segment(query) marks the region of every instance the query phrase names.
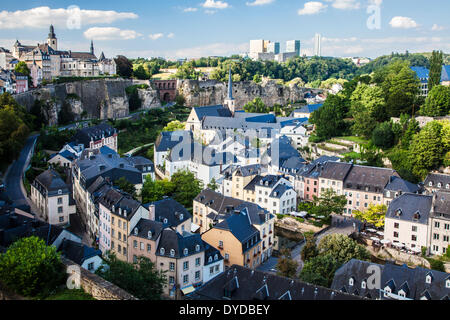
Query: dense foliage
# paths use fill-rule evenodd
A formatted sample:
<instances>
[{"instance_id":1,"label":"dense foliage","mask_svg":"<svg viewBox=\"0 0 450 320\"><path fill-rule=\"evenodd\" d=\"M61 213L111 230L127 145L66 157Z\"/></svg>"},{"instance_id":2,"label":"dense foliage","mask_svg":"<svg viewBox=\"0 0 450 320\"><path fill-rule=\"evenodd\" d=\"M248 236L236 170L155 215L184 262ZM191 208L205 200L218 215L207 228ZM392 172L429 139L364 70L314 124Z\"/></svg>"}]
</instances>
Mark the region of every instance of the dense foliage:
<instances>
[{"instance_id":1,"label":"dense foliage","mask_svg":"<svg viewBox=\"0 0 450 320\"><path fill-rule=\"evenodd\" d=\"M36 237L22 238L11 245L6 253L0 255L0 281L9 288L22 295L29 296L47 296L63 283L66 277L64 267L60 260L60 256L57 252L55 246L47 246L44 241Z\"/></svg>"},{"instance_id":2,"label":"dense foliage","mask_svg":"<svg viewBox=\"0 0 450 320\"><path fill-rule=\"evenodd\" d=\"M376 227L384 227L385 223L385 216L387 211L387 207L384 205L376 205L370 204L368 209L364 211L362 211L354 210L352 214L357 219L375 226Z\"/></svg>"},{"instance_id":3,"label":"dense foliage","mask_svg":"<svg viewBox=\"0 0 450 320\"><path fill-rule=\"evenodd\" d=\"M278 261L277 267L278 275L290 278L295 278L297 274L298 263L294 260L292 259L291 255L291 251L288 249L282 249L280 253L281 253L281 255Z\"/></svg>"},{"instance_id":4,"label":"dense foliage","mask_svg":"<svg viewBox=\"0 0 450 320\"><path fill-rule=\"evenodd\" d=\"M113 254L107 254L104 264L96 272L99 276L123 289L139 299L144 300L160 300L163 292L163 287L167 281L165 274L157 270L155 264L145 257L138 257L136 264L132 264L118 260Z\"/></svg>"}]
</instances>

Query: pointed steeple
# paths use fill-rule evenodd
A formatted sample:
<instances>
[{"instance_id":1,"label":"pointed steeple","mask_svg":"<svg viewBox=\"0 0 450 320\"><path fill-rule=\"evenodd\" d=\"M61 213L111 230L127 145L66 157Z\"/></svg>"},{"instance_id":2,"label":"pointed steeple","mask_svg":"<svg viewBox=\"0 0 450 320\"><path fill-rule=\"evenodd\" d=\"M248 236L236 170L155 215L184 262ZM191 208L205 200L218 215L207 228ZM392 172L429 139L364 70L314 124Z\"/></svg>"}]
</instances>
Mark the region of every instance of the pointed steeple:
<instances>
[{"instance_id":1,"label":"pointed steeple","mask_svg":"<svg viewBox=\"0 0 450 320\"><path fill-rule=\"evenodd\" d=\"M49 39L53 39L57 37L56 36L55 34L53 25L51 25L50 28L49 37L48 35Z\"/></svg>"},{"instance_id":2,"label":"pointed steeple","mask_svg":"<svg viewBox=\"0 0 450 320\"><path fill-rule=\"evenodd\" d=\"M102 52L100 56L99 61L102 61L106 59L104 53Z\"/></svg>"},{"instance_id":3,"label":"pointed steeple","mask_svg":"<svg viewBox=\"0 0 450 320\"><path fill-rule=\"evenodd\" d=\"M91 43L90 52L93 56L94 54L94 47L93 40L91 40Z\"/></svg>"},{"instance_id":4,"label":"pointed steeple","mask_svg":"<svg viewBox=\"0 0 450 320\"><path fill-rule=\"evenodd\" d=\"M230 100L233 100L233 85L232 78L231 67L229 68L229 72L228 89L228 98L226 99Z\"/></svg>"}]
</instances>

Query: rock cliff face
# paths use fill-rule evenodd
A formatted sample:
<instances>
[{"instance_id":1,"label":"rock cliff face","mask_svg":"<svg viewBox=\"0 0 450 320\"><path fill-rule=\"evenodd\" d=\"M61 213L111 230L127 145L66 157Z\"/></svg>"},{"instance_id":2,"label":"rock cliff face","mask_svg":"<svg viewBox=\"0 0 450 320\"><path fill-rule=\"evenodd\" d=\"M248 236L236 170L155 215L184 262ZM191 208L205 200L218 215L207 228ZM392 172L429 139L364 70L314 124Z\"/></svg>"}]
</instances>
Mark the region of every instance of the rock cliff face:
<instances>
[{"instance_id":1,"label":"rock cliff face","mask_svg":"<svg viewBox=\"0 0 450 320\"><path fill-rule=\"evenodd\" d=\"M272 80L264 80L260 85L253 82L239 82L233 84L233 96L236 100L236 106L241 109L244 105L258 97L260 97L266 105L271 106L277 104L284 105L288 103L303 100L306 92L312 91L309 89L300 87L295 84L287 86L280 84ZM204 81L188 80L178 80L178 92L184 96L188 107L214 105L222 104L227 95L227 83L220 82L213 80Z\"/></svg>"},{"instance_id":2,"label":"rock cliff face","mask_svg":"<svg viewBox=\"0 0 450 320\"><path fill-rule=\"evenodd\" d=\"M63 107L67 107L74 114L74 120L79 120L83 117L91 119L98 119L119 118L129 116L129 101L125 89L134 84L132 80L116 79L101 79L97 80L83 81L54 85L50 85L43 88L16 95L14 96L17 102L26 107L29 112L36 100L39 100L47 106L43 113L47 118L49 124L54 125L58 124L58 115ZM141 90L140 94L143 104L143 108L149 109L161 106L156 90L150 88L146 90Z\"/></svg>"}]
</instances>

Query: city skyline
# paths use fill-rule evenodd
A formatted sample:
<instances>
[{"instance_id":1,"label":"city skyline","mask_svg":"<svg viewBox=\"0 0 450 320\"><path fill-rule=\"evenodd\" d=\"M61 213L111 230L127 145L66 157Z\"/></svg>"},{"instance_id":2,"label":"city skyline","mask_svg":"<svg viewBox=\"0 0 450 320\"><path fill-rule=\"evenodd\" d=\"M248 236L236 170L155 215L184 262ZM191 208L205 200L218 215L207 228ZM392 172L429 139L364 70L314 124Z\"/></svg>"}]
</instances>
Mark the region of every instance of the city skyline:
<instances>
[{"instance_id":1,"label":"city skyline","mask_svg":"<svg viewBox=\"0 0 450 320\"><path fill-rule=\"evenodd\" d=\"M301 41L301 55L314 55L314 37L316 33L322 34L322 55L339 57L362 56L373 58L393 52L428 52L434 50L450 51L449 27L446 17L450 4L437 0L430 0L426 5L418 1L344 0L299 1L271 0L240 1L234 0L193 0L140 3L132 2L124 4L117 1L111 1L106 5L80 1L35 1L27 5L11 3L4 4L0 17L0 46L10 50L15 40L32 45L45 40L48 32L49 25L53 24L61 48L87 52L93 39L98 56L103 50L108 58L121 54L130 57L198 58L204 56L226 56L248 52L250 39L270 39L281 44L280 52L286 50L286 41L296 39ZM380 21L376 16L379 12Z\"/></svg>"}]
</instances>

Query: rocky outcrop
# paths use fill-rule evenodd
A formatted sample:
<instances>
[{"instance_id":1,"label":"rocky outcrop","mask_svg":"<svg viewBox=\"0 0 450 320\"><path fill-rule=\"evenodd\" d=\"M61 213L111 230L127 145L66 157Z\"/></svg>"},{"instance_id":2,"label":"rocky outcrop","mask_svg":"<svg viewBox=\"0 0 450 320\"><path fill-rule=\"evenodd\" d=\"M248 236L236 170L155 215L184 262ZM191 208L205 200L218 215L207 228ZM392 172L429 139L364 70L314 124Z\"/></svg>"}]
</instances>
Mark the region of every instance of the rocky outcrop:
<instances>
[{"instance_id":1,"label":"rocky outcrop","mask_svg":"<svg viewBox=\"0 0 450 320\"><path fill-rule=\"evenodd\" d=\"M161 106L161 102L159 98L158 91L150 87L151 88L145 89L138 89L138 93L139 97L141 100L143 109L160 108Z\"/></svg>"},{"instance_id":2,"label":"rocky outcrop","mask_svg":"<svg viewBox=\"0 0 450 320\"><path fill-rule=\"evenodd\" d=\"M75 120L79 120L83 117L91 119L98 119L117 118L124 117L129 115L129 102L126 94L125 89L133 84L133 80L115 79L101 79L97 80L82 81L53 85L49 85L43 88L16 95L14 96L17 102L26 107L29 112L36 100L39 100L47 106L43 113L48 117L47 119L49 124L58 124L58 115L64 105L73 113ZM157 94L152 92L147 94L146 106L158 105L150 97Z\"/></svg>"},{"instance_id":3,"label":"rocky outcrop","mask_svg":"<svg viewBox=\"0 0 450 320\"><path fill-rule=\"evenodd\" d=\"M279 84L277 81L264 79L260 85L250 81L246 82L238 82L233 84L233 96L236 100L236 104L240 109L246 104L259 96L267 106L272 106L276 104L285 105L289 103L299 101L304 99L305 93L311 92L311 89L302 87L295 83L288 85ZM214 105L222 104L227 95L227 83L211 80L206 81L186 80L179 80L177 85L179 93L185 96L187 107Z\"/></svg>"}]
</instances>

